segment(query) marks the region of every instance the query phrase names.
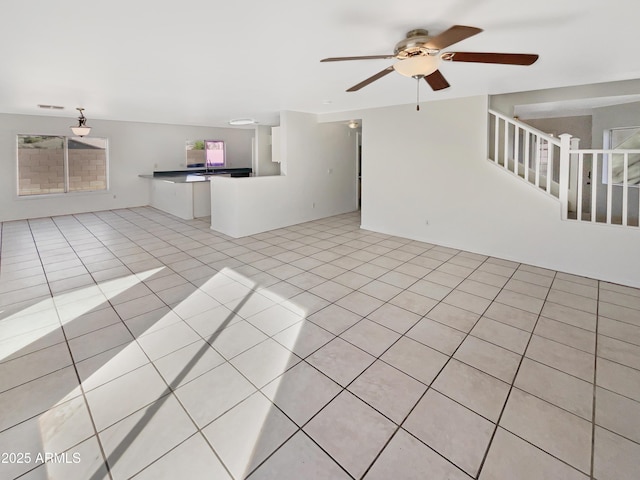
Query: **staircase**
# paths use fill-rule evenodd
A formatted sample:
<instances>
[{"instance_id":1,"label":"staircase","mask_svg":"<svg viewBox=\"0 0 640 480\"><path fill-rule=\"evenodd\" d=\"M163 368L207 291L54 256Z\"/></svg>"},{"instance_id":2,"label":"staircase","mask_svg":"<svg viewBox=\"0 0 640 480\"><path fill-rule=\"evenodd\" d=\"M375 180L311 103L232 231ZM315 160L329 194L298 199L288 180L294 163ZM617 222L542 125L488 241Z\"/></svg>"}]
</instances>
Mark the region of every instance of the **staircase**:
<instances>
[{"instance_id":1,"label":"staircase","mask_svg":"<svg viewBox=\"0 0 640 480\"><path fill-rule=\"evenodd\" d=\"M637 227L640 210L640 150L616 149L579 149L579 141L568 134L562 134L556 138L493 110L489 110L489 134L488 159L496 166L507 171L540 191L557 199L560 203L562 220L567 220L628 227Z\"/></svg>"}]
</instances>

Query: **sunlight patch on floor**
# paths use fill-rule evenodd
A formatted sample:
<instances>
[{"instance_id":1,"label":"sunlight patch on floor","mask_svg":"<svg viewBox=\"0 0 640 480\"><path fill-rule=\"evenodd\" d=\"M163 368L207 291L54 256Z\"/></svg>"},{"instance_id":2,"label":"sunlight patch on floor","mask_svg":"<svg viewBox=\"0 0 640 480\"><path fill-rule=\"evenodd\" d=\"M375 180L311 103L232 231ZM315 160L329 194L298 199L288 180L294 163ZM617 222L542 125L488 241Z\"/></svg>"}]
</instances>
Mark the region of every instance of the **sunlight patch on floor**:
<instances>
[{"instance_id":1,"label":"sunlight patch on floor","mask_svg":"<svg viewBox=\"0 0 640 480\"><path fill-rule=\"evenodd\" d=\"M28 307L7 317L0 322L0 338L4 339L0 345L0 361L5 359L29 346L34 344L47 335L56 331L59 327L72 322L77 318L147 279L161 271L165 266L120 278L106 281L92 286L59 294ZM59 311L65 312L59 319Z\"/></svg>"}]
</instances>

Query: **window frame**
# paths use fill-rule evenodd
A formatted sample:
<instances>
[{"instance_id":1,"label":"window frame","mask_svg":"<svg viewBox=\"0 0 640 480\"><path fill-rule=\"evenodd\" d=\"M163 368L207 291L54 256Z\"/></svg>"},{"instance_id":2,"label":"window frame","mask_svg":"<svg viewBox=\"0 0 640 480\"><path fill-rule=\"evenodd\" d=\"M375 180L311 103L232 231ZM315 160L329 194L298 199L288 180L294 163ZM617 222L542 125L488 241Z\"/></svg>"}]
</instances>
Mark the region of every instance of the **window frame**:
<instances>
[{"instance_id":1,"label":"window frame","mask_svg":"<svg viewBox=\"0 0 640 480\"><path fill-rule=\"evenodd\" d=\"M627 139L639 133L640 133L640 126L636 125L637 126L628 126L612 127L604 131L603 138L603 146L605 150L615 150L614 143L614 137L615 133L625 130L636 130L637 132L633 135L629 136ZM610 179L608 177L608 162L612 159L610 154L604 154L601 166L600 183L606 186L611 180L612 186L623 187L623 181L619 180L617 183L614 178ZM640 183L629 183L628 188L640 189Z\"/></svg>"},{"instance_id":2,"label":"window frame","mask_svg":"<svg viewBox=\"0 0 640 480\"><path fill-rule=\"evenodd\" d=\"M15 186L14 195L16 199L20 200L57 197L61 197L70 195L74 196L108 194L111 188L110 175L110 140L106 137L92 137L104 140L105 144L105 188L97 190L86 190L70 191L69 152L68 143L70 139L80 139L84 137L54 134L26 133L17 133L16 137ZM20 137L60 137L63 141L63 162L64 192L32 194L20 194L20 164L19 149L20 145L19 141Z\"/></svg>"}]
</instances>

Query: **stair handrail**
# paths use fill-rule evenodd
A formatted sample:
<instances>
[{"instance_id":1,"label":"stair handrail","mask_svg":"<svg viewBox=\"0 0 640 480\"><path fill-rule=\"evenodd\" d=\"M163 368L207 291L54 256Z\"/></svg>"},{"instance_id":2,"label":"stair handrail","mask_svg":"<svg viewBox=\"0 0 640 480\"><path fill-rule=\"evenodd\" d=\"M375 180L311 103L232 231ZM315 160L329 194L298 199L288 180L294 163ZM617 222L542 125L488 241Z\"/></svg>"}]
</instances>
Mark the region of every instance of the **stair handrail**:
<instances>
[{"instance_id":1,"label":"stair handrail","mask_svg":"<svg viewBox=\"0 0 640 480\"><path fill-rule=\"evenodd\" d=\"M554 159L554 149L558 153L561 147L560 139L503 114L488 108L489 122L493 127L493 142L490 141L489 151L493 150L493 157L489 153L489 158L493 163L502 167L507 171L517 175L521 164L524 173L523 178L527 183L531 177L531 184L545 192L553 198L559 199L559 192L553 193L553 186L560 184L553 181L553 165L555 164L559 171L559 158ZM513 155L513 168L509 164L510 160L509 155L510 150ZM523 135L523 142L520 146L520 135ZM545 152L544 162L542 157L543 147ZM518 155L522 148L523 154L522 158ZM544 164L544 171L540 166Z\"/></svg>"},{"instance_id":2,"label":"stair handrail","mask_svg":"<svg viewBox=\"0 0 640 480\"><path fill-rule=\"evenodd\" d=\"M554 137L523 122L513 118L491 109L488 109L489 113L513 125L516 125L522 129L536 135L541 137L557 146L560 146L560 141L558 137Z\"/></svg>"}]
</instances>

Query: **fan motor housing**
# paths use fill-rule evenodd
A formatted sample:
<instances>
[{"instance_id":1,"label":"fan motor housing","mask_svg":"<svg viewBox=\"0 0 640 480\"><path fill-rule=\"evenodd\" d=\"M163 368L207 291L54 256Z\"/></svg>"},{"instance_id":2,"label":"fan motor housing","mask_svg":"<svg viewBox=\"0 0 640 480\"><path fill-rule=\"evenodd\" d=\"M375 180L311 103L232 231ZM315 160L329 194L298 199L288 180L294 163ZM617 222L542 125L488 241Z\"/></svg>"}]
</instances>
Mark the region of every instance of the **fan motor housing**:
<instances>
[{"instance_id":1,"label":"fan motor housing","mask_svg":"<svg viewBox=\"0 0 640 480\"><path fill-rule=\"evenodd\" d=\"M407 37L396 44L394 50L394 55L399 59L409 58L418 55L429 55L434 56L440 51L426 46L431 39L427 30L421 29L410 30L405 36Z\"/></svg>"}]
</instances>

